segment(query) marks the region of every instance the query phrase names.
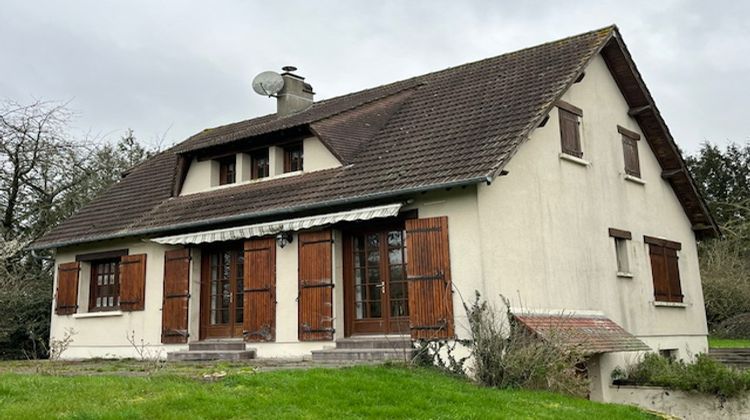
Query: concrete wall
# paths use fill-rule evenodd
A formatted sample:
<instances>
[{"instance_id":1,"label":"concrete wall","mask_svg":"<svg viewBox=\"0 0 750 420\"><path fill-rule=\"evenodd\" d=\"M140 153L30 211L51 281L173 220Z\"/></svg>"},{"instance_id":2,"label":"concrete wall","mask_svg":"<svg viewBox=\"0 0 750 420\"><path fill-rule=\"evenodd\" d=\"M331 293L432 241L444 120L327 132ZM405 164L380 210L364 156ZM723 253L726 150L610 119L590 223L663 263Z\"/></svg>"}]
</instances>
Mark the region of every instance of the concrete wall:
<instances>
[{"instance_id":1,"label":"concrete wall","mask_svg":"<svg viewBox=\"0 0 750 420\"><path fill-rule=\"evenodd\" d=\"M716 397L695 392L688 392L671 390L655 387L612 386L609 393L610 397L609 402L622 404L633 405L649 410L661 412L687 420L718 419L745 419L750 418L750 399L744 398L735 398L723 401Z\"/></svg>"},{"instance_id":2,"label":"concrete wall","mask_svg":"<svg viewBox=\"0 0 750 420\"><path fill-rule=\"evenodd\" d=\"M219 163L214 160L208 160L200 161L193 159L187 173L180 195L193 194L219 188L229 188L243 184L267 181L278 177L298 175L302 173L312 172L342 166L339 161L317 137L308 137L303 140L304 168L302 172L284 174L284 155L282 147L274 146L269 146L269 177L261 179L251 180L252 171L250 154L238 153L236 163L236 183L219 186Z\"/></svg>"},{"instance_id":3,"label":"concrete wall","mask_svg":"<svg viewBox=\"0 0 750 420\"><path fill-rule=\"evenodd\" d=\"M566 310L599 310L655 349L675 348L680 358L690 359L693 355L707 350L707 333L695 238L690 223L670 186L661 177L661 168L636 122L627 115L627 106L601 57L596 57L587 69L583 81L572 86L562 99L584 110L581 125L583 161L574 161L561 154L559 121L556 108L552 111L546 126L536 129L507 166L508 175L499 178L490 186L482 185L477 189L482 264L487 296L505 295L516 306L533 309ZM644 234L680 242L679 267L685 303L682 307L663 307L655 303L648 248L643 239ZM618 124L643 135L638 144L641 168L641 183L625 178L621 136L617 130ZM607 235L610 227L631 231L634 239L628 243L632 277L618 277L614 240ZM628 354L606 354L597 361L602 370L600 388L608 383L610 370L636 355Z\"/></svg>"}]
</instances>

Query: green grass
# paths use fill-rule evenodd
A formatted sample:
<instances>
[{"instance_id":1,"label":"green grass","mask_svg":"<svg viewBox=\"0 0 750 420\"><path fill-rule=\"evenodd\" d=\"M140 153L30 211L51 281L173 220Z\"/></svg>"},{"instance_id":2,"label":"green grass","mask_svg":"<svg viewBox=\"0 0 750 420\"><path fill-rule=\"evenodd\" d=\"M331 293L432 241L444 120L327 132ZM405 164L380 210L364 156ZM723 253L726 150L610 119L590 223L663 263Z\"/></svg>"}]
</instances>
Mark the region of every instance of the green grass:
<instances>
[{"instance_id":1,"label":"green grass","mask_svg":"<svg viewBox=\"0 0 750 420\"><path fill-rule=\"evenodd\" d=\"M750 348L750 339L723 339L719 338L709 337L709 348Z\"/></svg>"},{"instance_id":2,"label":"green grass","mask_svg":"<svg viewBox=\"0 0 750 420\"><path fill-rule=\"evenodd\" d=\"M232 371L223 379L210 382L197 378L164 373L152 376L129 376L108 374L59 376L23 373L0 373L0 418L47 418L51 417L83 419L118 418L383 418L484 418L543 419L574 418L645 419L653 416L632 407L599 403L543 392L481 388L464 380L447 376L434 370L383 366L362 366L336 369L325 368L282 370L258 373L251 370Z\"/></svg>"}]
</instances>

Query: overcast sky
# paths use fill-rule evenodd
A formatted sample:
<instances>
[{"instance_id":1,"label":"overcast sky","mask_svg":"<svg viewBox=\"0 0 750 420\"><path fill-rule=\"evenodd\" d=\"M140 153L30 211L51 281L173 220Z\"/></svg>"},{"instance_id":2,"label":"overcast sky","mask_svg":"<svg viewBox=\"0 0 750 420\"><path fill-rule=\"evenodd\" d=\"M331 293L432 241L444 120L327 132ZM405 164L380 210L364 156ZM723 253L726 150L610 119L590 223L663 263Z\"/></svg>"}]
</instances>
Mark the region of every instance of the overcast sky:
<instances>
[{"instance_id":1,"label":"overcast sky","mask_svg":"<svg viewBox=\"0 0 750 420\"><path fill-rule=\"evenodd\" d=\"M750 95L750 2L692 1L507 1L337 1L53 1L3 0L0 10L0 37L3 41L0 70L0 97L25 102L37 99L68 101L78 116L74 128L77 132L91 132L106 141L114 141L129 127L146 144L163 137L167 146L203 129L276 111L273 100L252 93L251 78L262 70L278 70L285 65L295 65L314 87L319 100L492 56L616 23L678 144L691 153L706 139L719 143L749 141L747 99Z\"/></svg>"}]
</instances>

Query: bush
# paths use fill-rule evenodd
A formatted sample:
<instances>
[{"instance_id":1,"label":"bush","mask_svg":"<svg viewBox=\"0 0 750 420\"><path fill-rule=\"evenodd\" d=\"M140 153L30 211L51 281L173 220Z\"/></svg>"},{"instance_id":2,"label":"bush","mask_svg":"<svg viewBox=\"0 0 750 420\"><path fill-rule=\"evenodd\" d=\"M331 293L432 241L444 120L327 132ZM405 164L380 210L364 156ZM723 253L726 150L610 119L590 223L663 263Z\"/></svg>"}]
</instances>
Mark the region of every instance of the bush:
<instances>
[{"instance_id":1,"label":"bush","mask_svg":"<svg viewBox=\"0 0 750 420\"><path fill-rule=\"evenodd\" d=\"M750 371L741 371L730 368L712 359L704 354L698 355L693 363L687 363L666 358L654 353L646 354L640 363L628 367L625 371L617 369L613 372L614 384L649 385L684 391L695 391L716 396L722 399L734 397L745 394L750 388Z\"/></svg>"},{"instance_id":2,"label":"bush","mask_svg":"<svg viewBox=\"0 0 750 420\"><path fill-rule=\"evenodd\" d=\"M589 388L587 378L581 374L578 368L584 361L583 354L574 349L562 346L554 338L543 340L528 330L509 322L512 318L510 311L506 311L507 316L501 319L486 301L482 301L478 292L474 304L467 309L472 336L471 345L476 379L484 385L501 388L518 388L544 390L579 396L586 396Z\"/></svg>"},{"instance_id":3,"label":"bush","mask_svg":"<svg viewBox=\"0 0 750 420\"><path fill-rule=\"evenodd\" d=\"M712 330L712 336L729 339L745 339L750 338L750 313L745 313L736 315L722 322Z\"/></svg>"}]
</instances>

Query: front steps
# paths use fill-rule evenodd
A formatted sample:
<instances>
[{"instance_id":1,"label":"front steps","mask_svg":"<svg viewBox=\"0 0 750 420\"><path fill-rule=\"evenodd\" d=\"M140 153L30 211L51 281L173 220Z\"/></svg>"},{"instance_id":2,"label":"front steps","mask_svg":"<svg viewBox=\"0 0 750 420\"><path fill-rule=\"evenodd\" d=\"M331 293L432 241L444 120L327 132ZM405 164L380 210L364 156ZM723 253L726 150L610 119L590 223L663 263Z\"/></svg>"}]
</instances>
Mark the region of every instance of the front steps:
<instances>
[{"instance_id":1,"label":"front steps","mask_svg":"<svg viewBox=\"0 0 750 420\"><path fill-rule=\"evenodd\" d=\"M209 340L193 342L189 343L189 347L188 351L183 351L171 352L167 354L167 361L199 361L222 360L245 360L254 359L256 355L256 349L247 349L244 341L240 339L235 340Z\"/></svg>"},{"instance_id":2,"label":"front steps","mask_svg":"<svg viewBox=\"0 0 750 420\"><path fill-rule=\"evenodd\" d=\"M414 351L411 340L409 336L391 335L386 336L365 336L353 337L337 340L335 348L331 348L312 351L312 360L322 362L372 362L392 360L403 361L407 361L411 360Z\"/></svg>"}]
</instances>

